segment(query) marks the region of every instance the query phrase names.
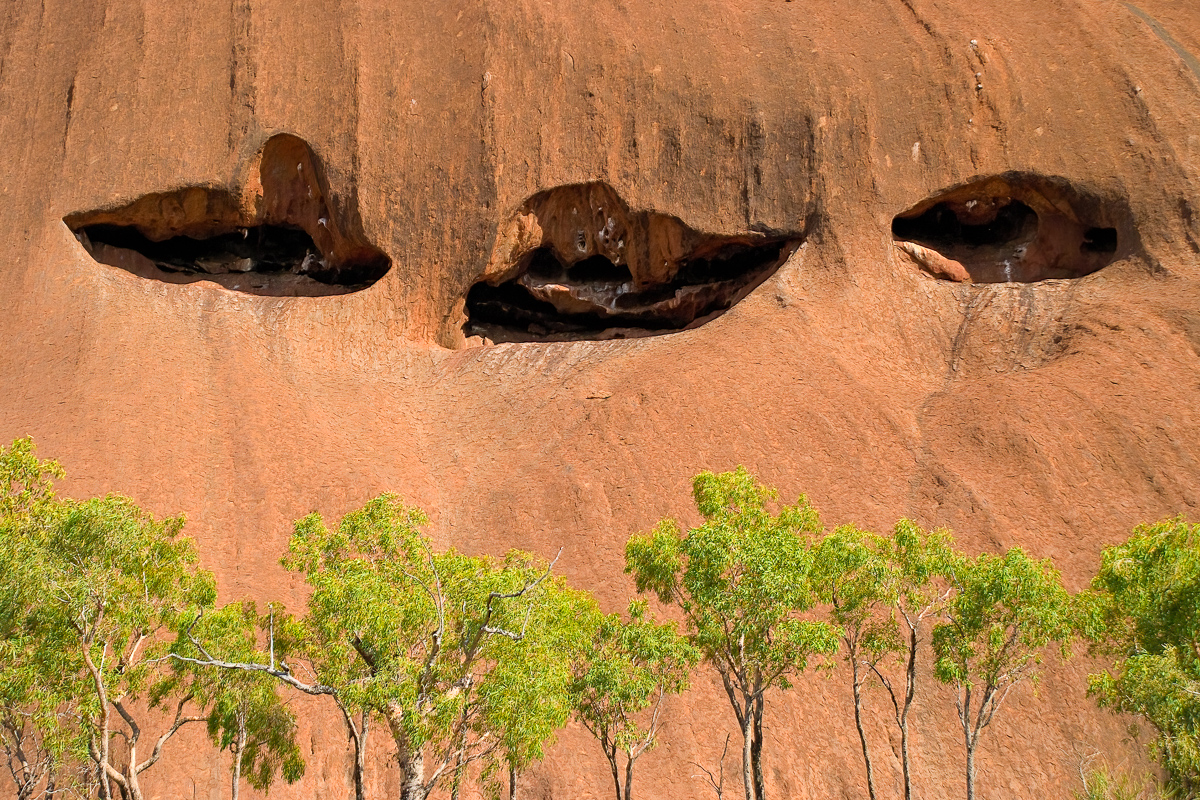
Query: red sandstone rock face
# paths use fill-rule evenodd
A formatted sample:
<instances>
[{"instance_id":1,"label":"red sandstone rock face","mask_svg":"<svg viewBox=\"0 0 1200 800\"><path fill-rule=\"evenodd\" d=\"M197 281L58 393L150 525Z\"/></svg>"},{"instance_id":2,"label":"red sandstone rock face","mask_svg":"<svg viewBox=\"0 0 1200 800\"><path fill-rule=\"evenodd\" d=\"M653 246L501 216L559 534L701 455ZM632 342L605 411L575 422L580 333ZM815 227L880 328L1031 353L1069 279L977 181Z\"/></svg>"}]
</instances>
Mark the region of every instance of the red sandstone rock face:
<instances>
[{"instance_id":1,"label":"red sandstone rock face","mask_svg":"<svg viewBox=\"0 0 1200 800\"><path fill-rule=\"evenodd\" d=\"M428 510L435 540L473 551L563 550L563 570L616 609L633 590L620 568L626 536L670 513L692 519L687 483L695 472L744 464L789 497L806 491L828 520L885 528L901 515L952 528L973 551L1019 545L1055 559L1077 588L1095 566L1097 551L1139 521L1200 511L1200 61L1200 6L1179 0L781 2L416 2L20 3L0 19L0 298L0 441L29 433L69 470L68 494L125 492L160 514L183 512L225 599L279 597L300 608L304 589L276 563L294 519L315 508L334 516L387 489ZM571 243L571 224L554 227L542 199L602 184L624 215L608 234L590 210L580 255L614 257L604 240L620 220L647 255L629 283L671 285L699 242L784 240L796 249L732 307L699 309L695 320L619 341L601 323L569 342L527 327L526 343L488 344L469 323L468 292L516 276L529 251ZM1067 797L1084 751L1138 759L1121 721L1091 707L1078 663L1016 699L986 735L979 762L986 797ZM98 262L71 229L97 223L125 225L150 243L202 223L204 235L269 224L304 233L299 252L339 265L381 252L391 267L366 287L288 267L277 292L235 291L230 271L167 271L135 248L122 267ZM860 797L864 790L844 682L838 672L771 701L768 779L774 797ZM723 700L703 675L694 693L672 704L663 747L638 762L643 797L706 797L691 760L712 764L731 722ZM945 698L926 676L915 746L923 797L959 796L961 751ZM526 797L606 797L603 760L573 727L526 782ZM315 705L309 775L274 798L345 797L348 785L337 718ZM224 797L226 764L195 740L153 779L158 797ZM395 784L381 741L373 788L383 798ZM240 268L266 257L227 249L204 258ZM888 783L887 727L872 726ZM915 229L893 218L918 219L941 202L940 216Z\"/></svg>"}]
</instances>

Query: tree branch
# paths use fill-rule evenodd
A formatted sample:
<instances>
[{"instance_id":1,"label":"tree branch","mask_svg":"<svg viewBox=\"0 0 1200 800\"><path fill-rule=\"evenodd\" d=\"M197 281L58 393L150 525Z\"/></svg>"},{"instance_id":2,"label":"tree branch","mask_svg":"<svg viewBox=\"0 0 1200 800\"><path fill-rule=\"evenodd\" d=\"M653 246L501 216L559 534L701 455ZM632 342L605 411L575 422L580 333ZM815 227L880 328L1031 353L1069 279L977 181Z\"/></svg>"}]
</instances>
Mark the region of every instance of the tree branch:
<instances>
[{"instance_id":1,"label":"tree branch","mask_svg":"<svg viewBox=\"0 0 1200 800\"><path fill-rule=\"evenodd\" d=\"M137 775L154 765L159 759L164 745L180 728L189 723L206 721L204 717L183 717L183 708L193 695L189 694L179 701L173 723L170 728L159 737L149 757L139 765L133 768L133 774Z\"/></svg>"}]
</instances>

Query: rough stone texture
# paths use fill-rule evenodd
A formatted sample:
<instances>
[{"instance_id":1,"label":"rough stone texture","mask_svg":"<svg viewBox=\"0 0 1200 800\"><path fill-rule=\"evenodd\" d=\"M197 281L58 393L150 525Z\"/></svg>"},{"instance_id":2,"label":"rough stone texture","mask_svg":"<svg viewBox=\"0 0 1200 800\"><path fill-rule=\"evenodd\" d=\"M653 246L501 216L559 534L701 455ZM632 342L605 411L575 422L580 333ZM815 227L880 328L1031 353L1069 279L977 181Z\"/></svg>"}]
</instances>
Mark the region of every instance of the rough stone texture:
<instances>
[{"instance_id":1,"label":"rough stone texture","mask_svg":"<svg viewBox=\"0 0 1200 800\"><path fill-rule=\"evenodd\" d=\"M1077 588L1095 566L1097 551L1140 521L1200 511L1200 130L1200 6L1186 0L985 0L498 2L105 2L16 0L0 19L0 389L0 440L28 434L69 469L68 494L123 491L160 514L183 512L225 599L279 597L299 608L305 592L276 563L294 519L315 508L333 517L385 489L429 510L435 540L473 551L563 550L563 570L616 609L633 589L621 570L624 539L668 513L694 519L687 491L693 473L744 464L789 497L806 491L828 520L885 528L901 515L952 528L972 551L1019 545L1055 559ZM686 332L628 340L484 345L463 335L464 303L515 215L539 191L604 181L635 211L665 214L708 236L802 230L805 242L776 273L724 315ZM198 186L241 198L266 141L283 132L306 142L320 166L333 220L393 260L388 275L364 291L325 297L254 297L202 281L176 286L94 262L62 219ZM1112 265L1077 280L1007 285L938 280L893 246L892 218L954 187L1012 172L1062 181L1110 214L1119 238ZM1143 751L1082 695L1082 662L1017 696L981 744L983 796L1066 797L1082 753L1095 749L1135 762ZM864 791L843 676L838 672L770 702L768 764L773 797L862 797ZM692 760L713 764L731 717L707 677L672 707L664 746L639 762L643 797L706 797ZM923 797L959 796L961 751L947 703L926 674L915 744ZM609 793L601 756L574 728L525 782L526 797L601 798ZM274 798L345 797L347 780L336 717L312 705L310 730L321 739L302 785L274 790ZM225 797L225 765L194 737L152 781L157 797ZM373 781L381 798L395 785L380 739ZM872 726L886 784L894 774L883 725Z\"/></svg>"}]
</instances>

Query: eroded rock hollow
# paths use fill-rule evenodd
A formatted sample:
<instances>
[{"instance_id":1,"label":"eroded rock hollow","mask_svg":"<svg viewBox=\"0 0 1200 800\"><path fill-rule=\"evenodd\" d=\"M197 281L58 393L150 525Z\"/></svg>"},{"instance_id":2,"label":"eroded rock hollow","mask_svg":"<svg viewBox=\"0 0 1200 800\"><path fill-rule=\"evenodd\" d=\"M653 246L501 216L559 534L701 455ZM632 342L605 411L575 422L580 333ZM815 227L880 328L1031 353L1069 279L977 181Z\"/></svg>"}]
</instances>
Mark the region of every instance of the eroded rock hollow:
<instances>
[{"instance_id":1,"label":"eroded rock hollow","mask_svg":"<svg viewBox=\"0 0 1200 800\"><path fill-rule=\"evenodd\" d=\"M896 216L891 227L898 248L926 272L943 279L975 283L1034 282L1045 280L1078 278L1100 270L1115 259L1118 248L1117 219L1126 220L1129 214L1113 204L1075 190L1065 181L1033 175L1012 173L974 181L936 194Z\"/></svg>"},{"instance_id":2,"label":"eroded rock hollow","mask_svg":"<svg viewBox=\"0 0 1200 800\"><path fill-rule=\"evenodd\" d=\"M465 334L496 342L620 338L670 332L700 325L727 310L777 269L802 241L801 233L757 232L722 236L700 233L671 215L633 210L604 182L551 188L530 198L502 231L483 278L471 288L466 298Z\"/></svg>"},{"instance_id":3,"label":"eroded rock hollow","mask_svg":"<svg viewBox=\"0 0 1200 800\"><path fill-rule=\"evenodd\" d=\"M119 208L73 213L63 219L89 254L99 263L121 268L147 279L176 284L209 281L231 290L261 295L321 296L350 293L372 285L387 273L391 262L383 252L363 240L362 233L341 222L330 212L329 191L315 156L305 142L288 134L270 138L260 153L256 172L238 194L225 188L185 187L173 192L146 195Z\"/></svg>"}]
</instances>

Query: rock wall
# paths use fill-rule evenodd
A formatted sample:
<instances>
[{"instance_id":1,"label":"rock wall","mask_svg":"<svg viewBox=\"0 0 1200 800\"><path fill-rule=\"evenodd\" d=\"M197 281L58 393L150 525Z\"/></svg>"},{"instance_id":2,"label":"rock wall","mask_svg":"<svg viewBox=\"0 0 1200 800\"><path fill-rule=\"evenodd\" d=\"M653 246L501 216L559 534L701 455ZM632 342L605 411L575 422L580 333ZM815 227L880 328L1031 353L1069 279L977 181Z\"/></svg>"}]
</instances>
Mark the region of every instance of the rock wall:
<instances>
[{"instance_id":1,"label":"rock wall","mask_svg":"<svg viewBox=\"0 0 1200 800\"><path fill-rule=\"evenodd\" d=\"M1140 521L1200 512L1200 6L1173 0L862 0L819 3L779 0L665 0L361 2L14 0L0 24L0 441L29 433L69 470L66 494L126 493L161 515L183 512L225 599L279 597L300 608L304 588L277 564L293 520L316 508L333 517L388 489L429 511L434 539L472 551L563 550L562 570L617 609L633 590L622 569L625 538L668 514L694 519L687 486L696 471L745 465L790 498L805 491L829 521L887 528L899 516L953 528L967 549L994 550L1017 544L1054 559L1078 588L1103 547ZM979 760L984 796L1065 797L1076 784L1079 757L1096 749L1136 764L1144 752L1117 720L1083 697L1081 662L1016 697L985 737ZM837 671L770 702L769 782L774 797L859 797L865 792L843 676ZM702 676L693 694L672 704L663 747L638 762L642 797L706 797L692 761L713 765L732 719L713 683ZM525 323L520 336L479 325L471 294L533 272L530 254L548 247L558 261L531 281L556 315L585 313L584 333ZM926 674L915 745L923 797L959 796L961 753L948 702ZM596 309L677 301L686 264L777 242L777 255L699 282L743 281L708 304L654 325ZM572 727L526 782L527 797L606 797L604 762L587 737ZM315 748L305 781L272 797L346 797L348 779L337 719L320 705L306 707ZM157 797L225 797L226 764L194 737L152 781ZM247 253L220 239L219 257L178 247L178 234L235 236L261 225L298 235ZM598 196L621 213L565 221L566 205ZM610 244L619 222L644 251L622 262ZM381 740L373 782L380 798L396 786ZM873 726L885 785L896 773L883 723ZM338 268L374 265L340 283ZM246 290L241 274L270 274Z\"/></svg>"}]
</instances>

